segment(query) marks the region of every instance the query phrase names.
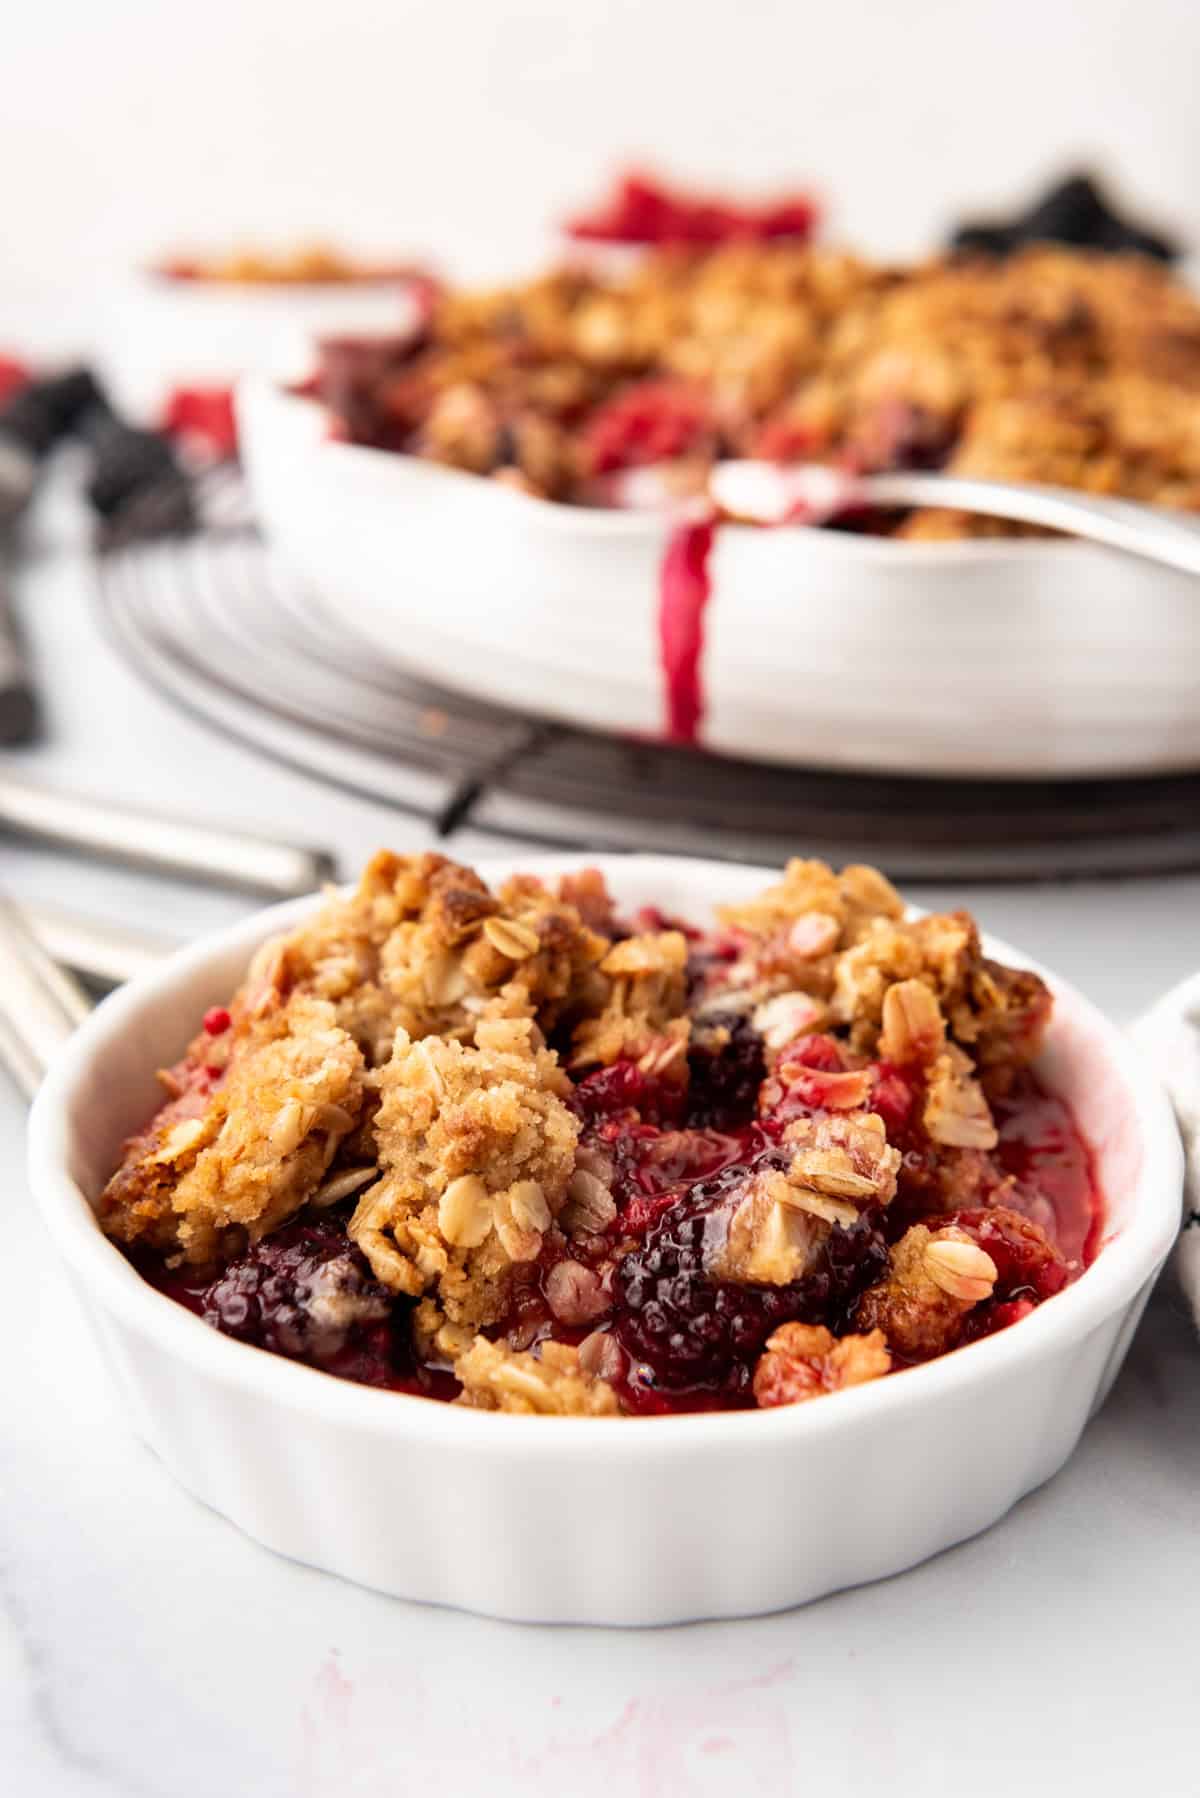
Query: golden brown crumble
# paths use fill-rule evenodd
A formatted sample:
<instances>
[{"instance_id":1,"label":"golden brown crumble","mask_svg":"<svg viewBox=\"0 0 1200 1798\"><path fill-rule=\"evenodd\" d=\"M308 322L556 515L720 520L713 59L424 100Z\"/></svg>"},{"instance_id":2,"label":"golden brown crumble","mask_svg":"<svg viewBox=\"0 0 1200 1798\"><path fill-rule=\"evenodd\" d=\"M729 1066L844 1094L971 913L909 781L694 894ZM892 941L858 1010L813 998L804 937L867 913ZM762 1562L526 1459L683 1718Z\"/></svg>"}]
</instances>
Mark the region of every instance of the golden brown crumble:
<instances>
[{"instance_id":1,"label":"golden brown crumble","mask_svg":"<svg viewBox=\"0 0 1200 1798\"><path fill-rule=\"evenodd\" d=\"M475 872L434 854L403 858L384 851L371 860L356 891L347 898L332 896L327 906L283 940L263 947L250 976L251 1004L256 981L279 992L306 991L334 1003L341 1023L361 1045L371 1066L386 1062L398 1029L415 1038L436 1034L469 1040L481 1015L536 1016L547 1028L574 1005L585 1003L595 983L595 968L608 943L584 925L574 907L530 883L512 882L495 896Z\"/></svg>"},{"instance_id":2,"label":"golden brown crumble","mask_svg":"<svg viewBox=\"0 0 1200 1798\"><path fill-rule=\"evenodd\" d=\"M962 1230L952 1224L932 1231L922 1224L911 1227L891 1251L889 1271L883 1280L863 1293L855 1312L855 1325L860 1331L881 1330L892 1349L909 1360L923 1360L945 1352L956 1344L969 1311L991 1295L998 1274L993 1260Z\"/></svg>"},{"instance_id":3,"label":"golden brown crumble","mask_svg":"<svg viewBox=\"0 0 1200 1798\"><path fill-rule=\"evenodd\" d=\"M275 1229L315 1194L340 1145L357 1123L364 1102L364 1066L358 1047L338 1024L333 1006L299 994L250 1022L234 1047L225 1080L202 1099L175 1101L147 1134L133 1140L101 1199L101 1222L108 1233L127 1243L144 1237L161 1249L180 1249L187 1261L206 1262L238 1240L255 1240Z\"/></svg>"},{"instance_id":4,"label":"golden brown crumble","mask_svg":"<svg viewBox=\"0 0 1200 1798\"><path fill-rule=\"evenodd\" d=\"M707 1002L718 1012L733 1004L752 1013L754 1025L772 1052L803 1032L823 1029L829 1020L837 970L846 950L856 944L873 923L903 916L903 904L892 885L874 869L851 864L838 873L820 861L789 861L782 880L748 901L718 908L718 915L737 954L714 972Z\"/></svg>"},{"instance_id":5,"label":"golden brown crumble","mask_svg":"<svg viewBox=\"0 0 1200 1798\"><path fill-rule=\"evenodd\" d=\"M574 1168L578 1123L563 1101L571 1088L555 1056L535 1041L535 1026L527 1019L481 1020L473 1047L446 1038L398 1039L393 1057L378 1077L382 1100L374 1125L381 1179L361 1195L348 1230L385 1286L413 1296L435 1291L448 1318L454 1323L493 1324L503 1312L512 1267L537 1258L545 1234L563 1205Z\"/></svg>"},{"instance_id":6,"label":"golden brown crumble","mask_svg":"<svg viewBox=\"0 0 1200 1798\"><path fill-rule=\"evenodd\" d=\"M682 1015L686 996L687 941L680 931L666 931L629 937L614 944L599 965L599 973L609 983L603 1010L596 1016L587 1017L576 1027L571 1063L573 1068L612 1064L622 1057L643 1064L645 1071L685 1078L689 1020Z\"/></svg>"},{"instance_id":7,"label":"golden brown crumble","mask_svg":"<svg viewBox=\"0 0 1200 1798\"><path fill-rule=\"evenodd\" d=\"M824 1327L789 1322L772 1334L754 1372L753 1389L757 1405L766 1408L797 1403L879 1378L891 1371L891 1358L882 1332L876 1329L866 1334L849 1334L837 1339Z\"/></svg>"},{"instance_id":8,"label":"golden brown crumble","mask_svg":"<svg viewBox=\"0 0 1200 1798\"><path fill-rule=\"evenodd\" d=\"M979 255L938 257L906 267L880 266L827 247L735 243L702 253L670 248L646 256L621 277L569 268L493 292L444 292L424 339L355 397L353 436L502 479L529 492L573 502L606 503L605 473L639 459L596 427L627 396L648 388L688 422L666 460L669 486L696 489L718 455L827 460L867 469L942 465L954 472L1054 483L1189 510L1200 508L1200 435L1195 418L1200 382L1200 303L1162 267L1137 257L1038 244L1001 261ZM915 513L893 528L915 538L1005 534L1003 523L941 511ZM337 408L340 398L331 362L317 388Z\"/></svg>"},{"instance_id":9,"label":"golden brown crumble","mask_svg":"<svg viewBox=\"0 0 1200 1798\"><path fill-rule=\"evenodd\" d=\"M543 1342L538 1353L513 1350L478 1335L469 1349L454 1362L454 1371L463 1388L457 1403L485 1410L544 1415L615 1416L621 1413L616 1393L606 1381L584 1371L577 1349L554 1341Z\"/></svg>"},{"instance_id":10,"label":"golden brown crumble","mask_svg":"<svg viewBox=\"0 0 1200 1798\"><path fill-rule=\"evenodd\" d=\"M875 918L866 925L858 942L837 959L833 978L832 1017L848 1029L852 1046L867 1053L875 1050L888 1023L884 1005L892 988L903 985L904 991L894 1005L916 1005L913 982L924 984L938 1004L944 1028L999 1085L1017 1068L1026 1065L1039 1051L1049 1013L1049 998L1043 983L1035 975L1001 968L983 956L977 926L967 913L957 912L924 917L915 921ZM902 1048L905 1060L913 1058L915 1045L899 1043L900 1015L892 1009L890 1045ZM924 1027L932 1042L938 1035L927 1009L923 1009Z\"/></svg>"},{"instance_id":11,"label":"golden brown crumble","mask_svg":"<svg viewBox=\"0 0 1200 1798\"><path fill-rule=\"evenodd\" d=\"M787 864L782 880L747 902L718 908L719 919L752 946L755 965L763 973L787 972L797 974L804 983L816 977L822 986L829 975L826 957L835 950L851 947L875 919L900 919L905 905L894 888L878 870L852 863L838 873L820 861L794 859Z\"/></svg>"}]
</instances>

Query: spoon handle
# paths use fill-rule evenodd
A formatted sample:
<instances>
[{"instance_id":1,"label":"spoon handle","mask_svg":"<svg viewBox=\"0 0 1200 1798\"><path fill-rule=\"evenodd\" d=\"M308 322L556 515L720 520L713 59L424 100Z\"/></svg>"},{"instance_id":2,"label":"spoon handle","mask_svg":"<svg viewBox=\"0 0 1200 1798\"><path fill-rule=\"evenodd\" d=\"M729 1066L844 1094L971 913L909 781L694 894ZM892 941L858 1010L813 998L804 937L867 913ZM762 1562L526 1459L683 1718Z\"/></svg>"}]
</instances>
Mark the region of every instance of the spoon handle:
<instances>
[{"instance_id":1,"label":"spoon handle","mask_svg":"<svg viewBox=\"0 0 1200 1798\"><path fill-rule=\"evenodd\" d=\"M6 896L0 893L0 1061L25 1097L32 1098L51 1059L91 1008L91 1002L78 983L51 960L32 933L19 910Z\"/></svg>"},{"instance_id":2,"label":"spoon handle","mask_svg":"<svg viewBox=\"0 0 1200 1798\"><path fill-rule=\"evenodd\" d=\"M906 472L866 476L857 482L857 496L883 506L932 506L947 507L1044 527L1195 574L1200 574L1200 526L1188 516L1132 502L1090 495L1068 489L955 475Z\"/></svg>"}]
</instances>

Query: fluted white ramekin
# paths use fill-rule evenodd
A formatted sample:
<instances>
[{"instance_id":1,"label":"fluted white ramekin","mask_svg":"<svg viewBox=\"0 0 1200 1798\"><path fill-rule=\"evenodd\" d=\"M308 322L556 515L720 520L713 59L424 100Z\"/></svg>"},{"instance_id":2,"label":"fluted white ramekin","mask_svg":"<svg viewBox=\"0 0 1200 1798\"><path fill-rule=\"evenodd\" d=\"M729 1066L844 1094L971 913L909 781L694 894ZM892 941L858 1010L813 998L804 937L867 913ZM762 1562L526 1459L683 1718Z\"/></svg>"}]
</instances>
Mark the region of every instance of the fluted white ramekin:
<instances>
[{"instance_id":1,"label":"fluted white ramekin","mask_svg":"<svg viewBox=\"0 0 1200 1798\"><path fill-rule=\"evenodd\" d=\"M106 1001L67 1047L38 1096L29 1127L32 1188L117 1379L132 1423L186 1488L273 1550L389 1593L515 1619L639 1625L771 1611L901 1570L984 1529L1061 1467L1113 1379L1179 1224L1182 1171L1177 1133L1166 1099L1123 1035L1073 990L1055 981L1055 1017L1039 1074L1070 1102L1093 1151L1109 1215L1101 1252L1080 1280L1011 1329L920 1368L792 1409L628 1420L525 1417L485 1413L355 1386L224 1337L144 1282L98 1230L92 1207L125 1137L156 1105L155 1068L176 1058L205 1007L226 998L261 940L302 917L315 899L267 910L174 956ZM653 857L601 858L616 896L703 920L714 902L743 898L770 878L763 870ZM562 857L516 857L514 865L537 872L577 865Z\"/></svg>"},{"instance_id":2,"label":"fluted white ramekin","mask_svg":"<svg viewBox=\"0 0 1200 1798\"><path fill-rule=\"evenodd\" d=\"M1194 577L1083 543L1031 539L913 542L802 528L772 531L728 524L716 536L703 661L706 748L771 761L918 775L1044 777L1155 773L1200 765L1200 614ZM663 513L592 509L553 503L427 460L330 440L328 414L259 374L238 388L239 438L258 517L273 543L349 631L380 656L497 703L589 728L654 735L663 729L665 707L657 638L659 570L673 523Z\"/></svg>"}]
</instances>

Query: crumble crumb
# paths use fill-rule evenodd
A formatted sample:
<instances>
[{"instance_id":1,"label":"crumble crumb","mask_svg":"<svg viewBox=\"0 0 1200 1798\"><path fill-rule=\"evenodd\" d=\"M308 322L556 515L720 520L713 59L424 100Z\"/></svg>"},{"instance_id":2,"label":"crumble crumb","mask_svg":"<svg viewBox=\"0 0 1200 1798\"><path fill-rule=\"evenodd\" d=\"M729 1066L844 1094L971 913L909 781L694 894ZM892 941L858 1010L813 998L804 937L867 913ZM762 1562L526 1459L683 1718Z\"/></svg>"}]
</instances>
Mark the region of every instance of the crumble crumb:
<instances>
[{"instance_id":1,"label":"crumble crumb","mask_svg":"<svg viewBox=\"0 0 1200 1798\"><path fill-rule=\"evenodd\" d=\"M983 957L977 925L965 911L929 916L910 922L876 918L867 925L858 942L837 959L831 1008L834 1019L847 1027L851 1046L866 1053L874 1052L886 1030L885 1005L892 987L904 987L904 1003L912 1005L914 981L927 986L944 1019L944 1030L961 1046L972 1050L979 1065L999 1084L1035 1057L1041 1045L1050 1010L1050 994L1039 977L1026 971L1005 969ZM898 1017L893 1009L891 1040L895 1046ZM937 1035L926 1020L927 1034Z\"/></svg>"},{"instance_id":2,"label":"crumble crumb","mask_svg":"<svg viewBox=\"0 0 1200 1798\"><path fill-rule=\"evenodd\" d=\"M912 1226L890 1252L889 1269L883 1280L868 1289L859 1300L853 1321L860 1331L882 1330L890 1348L909 1360L923 1360L942 1354L957 1345L968 1314L977 1304L991 1296L997 1277L996 1265L989 1255L975 1244L967 1233L953 1224L933 1230L920 1224Z\"/></svg>"},{"instance_id":3,"label":"crumble crumb","mask_svg":"<svg viewBox=\"0 0 1200 1798\"><path fill-rule=\"evenodd\" d=\"M178 1249L189 1262L205 1262L236 1244L258 1240L292 1216L318 1188L339 1147L358 1121L364 1103L364 1065L358 1047L338 1024L332 1005L300 995L244 1026L219 1084L210 1090L196 1115L186 1116L187 1096L160 1114L151 1130L127 1144L125 1159L101 1196L100 1217L105 1232L127 1243L144 1238L160 1249Z\"/></svg>"},{"instance_id":4,"label":"crumble crumb","mask_svg":"<svg viewBox=\"0 0 1200 1798\"><path fill-rule=\"evenodd\" d=\"M335 894L315 917L260 952L241 1002L262 1007L293 991L307 991L336 1005L340 1021L361 1045L372 1067L387 1061L398 1029L413 1039L436 1034L469 1040L481 1014L536 1016L548 1029L571 1004L584 1004L595 992L594 969L608 947L607 940L585 926L574 907L537 888L514 882L495 896L475 872L434 853L404 858L382 851L369 864L356 891L347 898Z\"/></svg>"},{"instance_id":5,"label":"crumble crumb","mask_svg":"<svg viewBox=\"0 0 1200 1798\"><path fill-rule=\"evenodd\" d=\"M502 1312L513 1265L536 1260L545 1234L565 1202L574 1165L579 1124L564 1102L571 1086L555 1055L542 1046L531 1019L482 1019L472 1046L442 1037L412 1042L399 1035L392 1059L377 1077L382 1100L374 1124L381 1179L360 1197L348 1230L385 1286L415 1296L434 1291L452 1323L494 1323Z\"/></svg>"},{"instance_id":6,"label":"crumble crumb","mask_svg":"<svg viewBox=\"0 0 1200 1798\"><path fill-rule=\"evenodd\" d=\"M640 1063L644 1071L662 1075L670 1069L676 1079L686 1080L690 1021L682 1015L686 998L687 940L681 931L665 931L629 937L614 944L599 964L599 972L610 985L602 1012L584 1019L575 1030L571 1068L610 1064L622 1058Z\"/></svg>"},{"instance_id":7,"label":"crumble crumb","mask_svg":"<svg viewBox=\"0 0 1200 1798\"><path fill-rule=\"evenodd\" d=\"M513 1413L552 1415L618 1416L621 1409L614 1389L605 1380L583 1370L577 1349L549 1340L540 1344L540 1353L516 1351L478 1335L469 1349L454 1363L454 1372L464 1388L457 1402L475 1408Z\"/></svg>"},{"instance_id":8,"label":"crumble crumb","mask_svg":"<svg viewBox=\"0 0 1200 1798\"><path fill-rule=\"evenodd\" d=\"M822 1000L832 991L835 953L856 943L873 920L903 917L903 902L886 878L875 870L853 863L838 873L821 861L793 859L785 867L784 878L747 902L718 908L718 916L742 951L728 977L734 985L750 979L760 995L792 987Z\"/></svg>"},{"instance_id":9,"label":"crumble crumb","mask_svg":"<svg viewBox=\"0 0 1200 1798\"><path fill-rule=\"evenodd\" d=\"M837 1339L823 1327L789 1322L771 1335L754 1372L753 1393L759 1408L770 1408L798 1403L882 1377L891 1371L891 1360L882 1331L875 1329L866 1334L849 1334Z\"/></svg>"}]
</instances>

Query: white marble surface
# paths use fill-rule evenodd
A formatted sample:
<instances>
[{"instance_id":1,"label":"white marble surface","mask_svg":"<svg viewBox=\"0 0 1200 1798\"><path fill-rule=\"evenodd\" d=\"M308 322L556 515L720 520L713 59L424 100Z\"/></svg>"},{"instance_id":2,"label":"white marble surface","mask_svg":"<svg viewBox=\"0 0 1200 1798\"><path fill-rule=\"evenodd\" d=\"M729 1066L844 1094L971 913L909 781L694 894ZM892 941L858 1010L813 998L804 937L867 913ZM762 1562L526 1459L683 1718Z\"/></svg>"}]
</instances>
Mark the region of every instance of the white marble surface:
<instances>
[{"instance_id":1,"label":"white marble surface","mask_svg":"<svg viewBox=\"0 0 1200 1798\"><path fill-rule=\"evenodd\" d=\"M16 1798L218 1798L391 1798L468 1784L490 1795L659 1798L833 1790L843 1798L967 1789L981 1797L1064 1790L1179 1798L1196 1790L1194 1652L1180 1651L1200 1614L1200 1355L1171 1292L1155 1299L1115 1392L1065 1472L987 1535L904 1577L772 1619L634 1634L513 1627L401 1604L275 1559L184 1495L127 1429L33 1211L23 1174L21 1105L0 1088L0 1169L5 1197L4 1301L0 1308L2 1571L0 1622L0 1789ZM146 696L99 642L89 617L83 561L46 541L21 591L49 706L45 745L7 760L40 777L327 842L352 866L376 842L416 845L420 828L254 762ZM1062 970L1115 1015L1127 1018L1200 960L1199 879L953 892L997 930ZM0 877L9 888L183 934L223 921L244 902L102 869L0 841ZM803 1493L779 1529L804 1529Z\"/></svg>"}]
</instances>

